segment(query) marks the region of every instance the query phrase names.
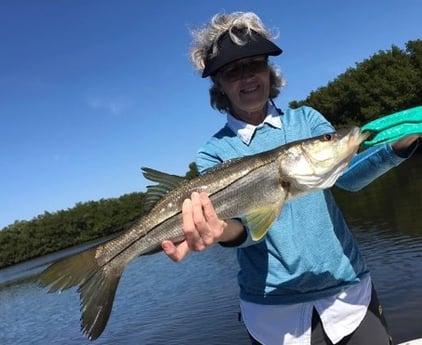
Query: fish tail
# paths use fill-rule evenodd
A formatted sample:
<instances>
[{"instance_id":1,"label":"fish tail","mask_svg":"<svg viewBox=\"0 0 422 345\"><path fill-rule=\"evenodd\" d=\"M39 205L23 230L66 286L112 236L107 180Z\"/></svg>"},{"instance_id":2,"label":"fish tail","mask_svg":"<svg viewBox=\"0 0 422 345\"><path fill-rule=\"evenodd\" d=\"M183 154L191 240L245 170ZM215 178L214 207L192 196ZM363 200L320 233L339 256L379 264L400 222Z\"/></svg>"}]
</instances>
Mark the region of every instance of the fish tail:
<instances>
[{"instance_id":1,"label":"fish tail","mask_svg":"<svg viewBox=\"0 0 422 345\"><path fill-rule=\"evenodd\" d=\"M81 307L81 330L90 340L94 340L98 338L105 328L110 315L115 295L119 281L124 269L124 266L114 264L112 261L102 266L97 263L96 256L96 247L55 263L42 272L39 277L39 282L41 286L49 286L49 292L55 292L65 290L75 286L79 286L77 291L80 295Z\"/></svg>"}]
</instances>

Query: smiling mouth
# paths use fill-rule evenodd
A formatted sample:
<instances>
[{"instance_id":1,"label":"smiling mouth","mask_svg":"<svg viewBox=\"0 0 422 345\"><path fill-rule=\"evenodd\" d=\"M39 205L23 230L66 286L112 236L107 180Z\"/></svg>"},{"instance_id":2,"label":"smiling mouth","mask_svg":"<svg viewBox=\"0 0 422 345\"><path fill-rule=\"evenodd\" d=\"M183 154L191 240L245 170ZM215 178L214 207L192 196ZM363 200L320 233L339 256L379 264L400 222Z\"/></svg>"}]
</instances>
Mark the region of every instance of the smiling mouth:
<instances>
[{"instance_id":1,"label":"smiling mouth","mask_svg":"<svg viewBox=\"0 0 422 345\"><path fill-rule=\"evenodd\" d=\"M256 85L256 86L245 88L241 90L241 93L248 94L253 93L259 89L259 85Z\"/></svg>"}]
</instances>

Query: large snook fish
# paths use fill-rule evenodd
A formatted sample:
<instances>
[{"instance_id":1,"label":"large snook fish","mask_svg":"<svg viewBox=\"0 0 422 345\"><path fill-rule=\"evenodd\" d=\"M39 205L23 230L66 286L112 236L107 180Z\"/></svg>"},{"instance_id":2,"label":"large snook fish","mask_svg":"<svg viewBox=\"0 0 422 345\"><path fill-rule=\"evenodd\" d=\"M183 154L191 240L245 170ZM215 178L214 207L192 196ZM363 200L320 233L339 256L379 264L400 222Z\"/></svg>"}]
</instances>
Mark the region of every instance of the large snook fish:
<instances>
[{"instance_id":1,"label":"large snook fish","mask_svg":"<svg viewBox=\"0 0 422 345\"><path fill-rule=\"evenodd\" d=\"M181 205L195 191L208 193L219 217L223 219L234 218L242 218L245 224L249 228L254 239L259 240L265 235L286 201L309 191L330 188L342 173L357 150L361 142L367 138L368 134L362 134L358 127L287 144L275 149L255 155L228 161L211 169L204 175L187 181L181 177L167 174L146 168L142 169L146 178L159 184L148 187L147 196L149 200L156 203L149 213L140 218L128 230L117 237L96 247L55 263L42 272L39 278L40 285L50 286L50 292L60 291L77 285L81 300L81 329L92 341L100 336L108 321L119 280L127 264L137 256L159 252L163 240L181 241L184 234L182 228Z\"/></svg>"}]
</instances>

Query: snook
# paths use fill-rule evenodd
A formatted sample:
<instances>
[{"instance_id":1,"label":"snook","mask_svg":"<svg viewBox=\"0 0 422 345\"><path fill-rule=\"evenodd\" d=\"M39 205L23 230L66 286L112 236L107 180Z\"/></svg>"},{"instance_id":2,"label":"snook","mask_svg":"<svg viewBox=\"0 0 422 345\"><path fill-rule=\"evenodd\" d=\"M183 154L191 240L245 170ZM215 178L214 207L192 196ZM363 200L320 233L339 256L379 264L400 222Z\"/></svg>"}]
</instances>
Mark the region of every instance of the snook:
<instances>
[{"instance_id":1,"label":"snook","mask_svg":"<svg viewBox=\"0 0 422 345\"><path fill-rule=\"evenodd\" d=\"M156 202L154 207L123 234L101 245L53 264L40 274L39 281L42 286L50 286L50 292L60 291L77 285L81 298L81 331L92 340L98 338L104 330L109 317L118 283L124 269L130 261L139 256L159 251L161 242L167 240L179 241L183 239L181 208L183 201L195 191L208 193L219 217L223 219L240 217L251 232L253 238L258 241L265 235L286 201L309 191L330 188L347 166L351 158L356 152L360 144L369 135L360 133L359 127L288 144L264 153L228 161L212 169L204 175L188 181L178 176L165 174L148 168L142 169L146 178L159 184L148 187L147 196L150 202Z\"/></svg>"}]
</instances>

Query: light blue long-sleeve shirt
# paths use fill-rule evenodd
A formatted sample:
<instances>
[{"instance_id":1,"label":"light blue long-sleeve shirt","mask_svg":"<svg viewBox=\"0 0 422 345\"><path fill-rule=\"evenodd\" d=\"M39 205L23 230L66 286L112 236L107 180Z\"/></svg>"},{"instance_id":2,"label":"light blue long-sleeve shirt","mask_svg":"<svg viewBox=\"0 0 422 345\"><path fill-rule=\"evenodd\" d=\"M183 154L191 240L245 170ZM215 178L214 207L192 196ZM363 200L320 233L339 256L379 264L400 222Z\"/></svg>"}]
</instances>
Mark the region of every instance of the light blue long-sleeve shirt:
<instances>
[{"instance_id":1,"label":"light blue long-sleeve shirt","mask_svg":"<svg viewBox=\"0 0 422 345\"><path fill-rule=\"evenodd\" d=\"M240 297L246 301L263 304L285 304L310 301L332 295L353 284L357 283L365 276L369 274L365 261L330 191L326 190L309 193L287 202L283 207L281 214L262 241L253 242L250 235L238 249ZM215 165L232 158L255 154L272 149L289 142L333 132L334 128L320 113L309 107L303 107L296 109L288 109L280 117L280 126L276 126L277 121L266 121L255 129L247 139L241 135L246 126L228 115L228 123L204 145L199 150L196 161L200 173ZM405 160L394 153L389 145L382 145L365 151L355 156L348 168L335 184L339 187L351 191L359 190L378 177ZM268 118L274 118L279 116L270 104Z\"/></svg>"}]
</instances>

